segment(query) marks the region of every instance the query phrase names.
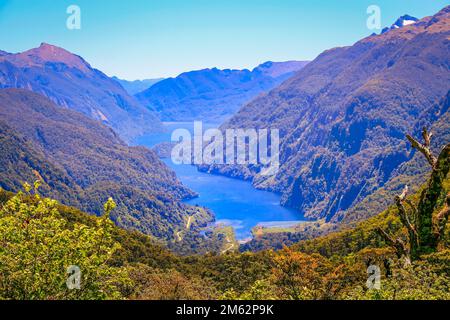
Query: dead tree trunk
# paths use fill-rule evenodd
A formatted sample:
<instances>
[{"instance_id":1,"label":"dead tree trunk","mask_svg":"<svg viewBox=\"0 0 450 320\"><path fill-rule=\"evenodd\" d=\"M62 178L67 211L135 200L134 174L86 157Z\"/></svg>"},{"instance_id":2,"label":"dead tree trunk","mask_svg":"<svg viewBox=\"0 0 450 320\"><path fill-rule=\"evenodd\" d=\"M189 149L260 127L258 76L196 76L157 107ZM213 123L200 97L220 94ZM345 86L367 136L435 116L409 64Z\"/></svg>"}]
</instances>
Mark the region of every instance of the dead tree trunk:
<instances>
[{"instance_id":1,"label":"dead tree trunk","mask_svg":"<svg viewBox=\"0 0 450 320\"><path fill-rule=\"evenodd\" d=\"M450 169L450 143L443 148L438 157L434 156L430 148L430 143L432 135L424 128L422 133L424 141L423 145L411 136L407 135L407 137L413 147L423 154L432 168L431 176L424 190L422 191L418 205L414 205L407 197L408 187L406 186L401 195L396 196L395 200L401 222L408 231L408 246L400 239L394 239L381 229L377 230L387 243L395 249L399 257L404 256L409 260L416 260L423 254L431 253L436 251L445 231L445 227L450 213L450 194L448 194L445 200L443 209L437 214L433 214L444 191L443 184Z\"/></svg>"}]
</instances>

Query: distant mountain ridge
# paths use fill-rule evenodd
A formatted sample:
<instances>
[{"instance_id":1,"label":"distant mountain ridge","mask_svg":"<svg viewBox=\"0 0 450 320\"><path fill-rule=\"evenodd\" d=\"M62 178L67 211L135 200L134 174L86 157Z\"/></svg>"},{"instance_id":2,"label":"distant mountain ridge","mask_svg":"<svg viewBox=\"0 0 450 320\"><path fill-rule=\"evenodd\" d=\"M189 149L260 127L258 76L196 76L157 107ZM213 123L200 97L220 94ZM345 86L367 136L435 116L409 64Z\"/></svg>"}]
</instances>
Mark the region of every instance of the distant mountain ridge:
<instances>
[{"instance_id":1,"label":"distant mountain ridge","mask_svg":"<svg viewBox=\"0 0 450 320\"><path fill-rule=\"evenodd\" d=\"M302 69L309 61L294 61L276 62L268 61L261 64L253 69L252 72L258 73L258 72L266 76L269 76L275 79L279 79L282 81L292 76L296 72Z\"/></svg>"},{"instance_id":2,"label":"distant mountain ridge","mask_svg":"<svg viewBox=\"0 0 450 320\"><path fill-rule=\"evenodd\" d=\"M159 114L161 121L189 121L198 120L219 122L229 117L243 105L262 93L275 87L301 69L306 65L307 61L289 61L287 62L267 62L251 70L234 70L228 69L222 70L215 68L182 73L178 77L165 79L157 83L146 90L136 95L137 99L145 106Z\"/></svg>"},{"instance_id":3,"label":"distant mountain ridge","mask_svg":"<svg viewBox=\"0 0 450 320\"><path fill-rule=\"evenodd\" d=\"M135 136L148 132L161 131L161 125L157 117L141 105L123 89L121 85L98 70L91 67L84 59L61 48L43 42L40 47L16 54L0 54L0 88L22 88L36 92L47 97L60 106L78 111L94 119L101 121L115 129L122 137L128 140Z\"/></svg>"},{"instance_id":4,"label":"distant mountain ridge","mask_svg":"<svg viewBox=\"0 0 450 320\"><path fill-rule=\"evenodd\" d=\"M203 166L202 170L253 181L256 187L282 193L282 204L296 209L311 218L324 218L335 221L346 219L348 212L355 219L363 219L376 213L378 208L365 207L354 210L359 203L385 186L390 185L377 199L381 202L392 198L405 181L412 182L420 172L401 173L400 166L414 156L404 139L407 133L420 136L421 126L433 127L440 123L435 139L435 144L449 137L443 133L450 131L449 123L441 120L448 115L448 93L450 89L450 5L431 17L426 17L415 23L382 34L365 38L351 46L335 48L324 52L279 87L257 98L245 106L220 128L279 128L281 137L280 156L281 166L277 175L268 177L261 175L257 166Z\"/></svg>"},{"instance_id":5,"label":"distant mountain ridge","mask_svg":"<svg viewBox=\"0 0 450 320\"><path fill-rule=\"evenodd\" d=\"M153 85L165 79L166 78L147 79L130 81L121 79L113 75L112 79L120 83L125 90L131 95L134 95L145 90L149 88Z\"/></svg>"}]
</instances>

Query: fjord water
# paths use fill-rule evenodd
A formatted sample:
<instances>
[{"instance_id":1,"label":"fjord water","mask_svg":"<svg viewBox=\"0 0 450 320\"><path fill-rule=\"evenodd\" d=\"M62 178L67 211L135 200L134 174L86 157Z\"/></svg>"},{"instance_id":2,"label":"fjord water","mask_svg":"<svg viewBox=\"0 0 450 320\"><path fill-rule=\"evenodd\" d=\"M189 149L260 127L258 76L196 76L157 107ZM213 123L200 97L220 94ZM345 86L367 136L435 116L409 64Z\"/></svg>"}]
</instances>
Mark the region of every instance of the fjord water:
<instances>
[{"instance_id":1,"label":"fjord water","mask_svg":"<svg viewBox=\"0 0 450 320\"><path fill-rule=\"evenodd\" d=\"M274 193L255 189L250 182L217 175L199 172L195 166L189 165L176 165L169 159L163 159L165 163L174 170L182 183L200 195L196 198L185 202L189 204L203 206L212 210L216 217L216 223L220 223L234 227L237 239L242 240L251 237L251 229L258 224L269 226L286 226L303 221L303 217L297 212L291 209L280 206L280 196ZM162 142L167 142L171 140L171 134L173 130L182 128L193 132L193 123L183 122L164 123L167 130L165 133L143 136L136 140L135 144L151 147ZM203 129L216 128L216 124L203 124Z\"/></svg>"}]
</instances>

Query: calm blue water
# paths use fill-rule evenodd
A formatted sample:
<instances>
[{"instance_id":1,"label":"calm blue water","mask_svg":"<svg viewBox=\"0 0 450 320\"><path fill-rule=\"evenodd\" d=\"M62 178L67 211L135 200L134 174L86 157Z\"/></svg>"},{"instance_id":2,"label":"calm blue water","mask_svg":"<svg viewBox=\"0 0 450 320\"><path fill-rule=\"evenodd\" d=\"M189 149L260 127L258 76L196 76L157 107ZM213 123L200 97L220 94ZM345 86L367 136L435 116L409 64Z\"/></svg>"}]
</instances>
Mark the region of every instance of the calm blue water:
<instances>
[{"instance_id":1,"label":"calm blue water","mask_svg":"<svg viewBox=\"0 0 450 320\"><path fill-rule=\"evenodd\" d=\"M198 198L187 201L190 204L203 206L213 210L216 216L217 223L229 225L234 227L237 239L241 240L251 237L251 229L258 224L269 226L285 225L292 224L295 222L304 221L302 216L293 210L280 206L280 196L274 193L258 190L252 187L250 182L243 181L222 176L209 174L200 172L194 166L188 165L176 165L172 163L171 159L164 159L163 161L174 170L182 183L199 194ZM167 133L144 136L136 140L136 144L152 147L156 144L162 142L170 141L172 131L179 128L184 128L193 131L193 123L166 123ZM204 129L212 128L217 126L213 124L204 125Z\"/></svg>"}]
</instances>

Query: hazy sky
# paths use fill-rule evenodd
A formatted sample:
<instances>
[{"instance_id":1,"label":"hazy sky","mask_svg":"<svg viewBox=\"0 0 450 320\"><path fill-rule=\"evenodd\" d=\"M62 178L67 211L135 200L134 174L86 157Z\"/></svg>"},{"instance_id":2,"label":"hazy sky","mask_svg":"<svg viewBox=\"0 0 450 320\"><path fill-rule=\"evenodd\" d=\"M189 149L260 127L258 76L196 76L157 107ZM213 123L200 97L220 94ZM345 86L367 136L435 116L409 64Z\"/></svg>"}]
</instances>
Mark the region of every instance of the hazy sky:
<instances>
[{"instance_id":1,"label":"hazy sky","mask_svg":"<svg viewBox=\"0 0 450 320\"><path fill-rule=\"evenodd\" d=\"M450 2L441 0L324 0L122 0L0 0L0 50L11 52L23 51L45 42L63 47L82 56L93 66L110 75L115 75L127 79L137 79L173 76L185 71L210 67L229 68L251 68L265 61L312 60L324 50L337 46L349 45L377 30L370 30L366 27L367 7L374 4L381 8L381 26L391 25L400 15L407 13L420 18L435 13ZM66 28L67 7L74 4L81 8L81 30L70 30Z\"/></svg>"}]
</instances>

